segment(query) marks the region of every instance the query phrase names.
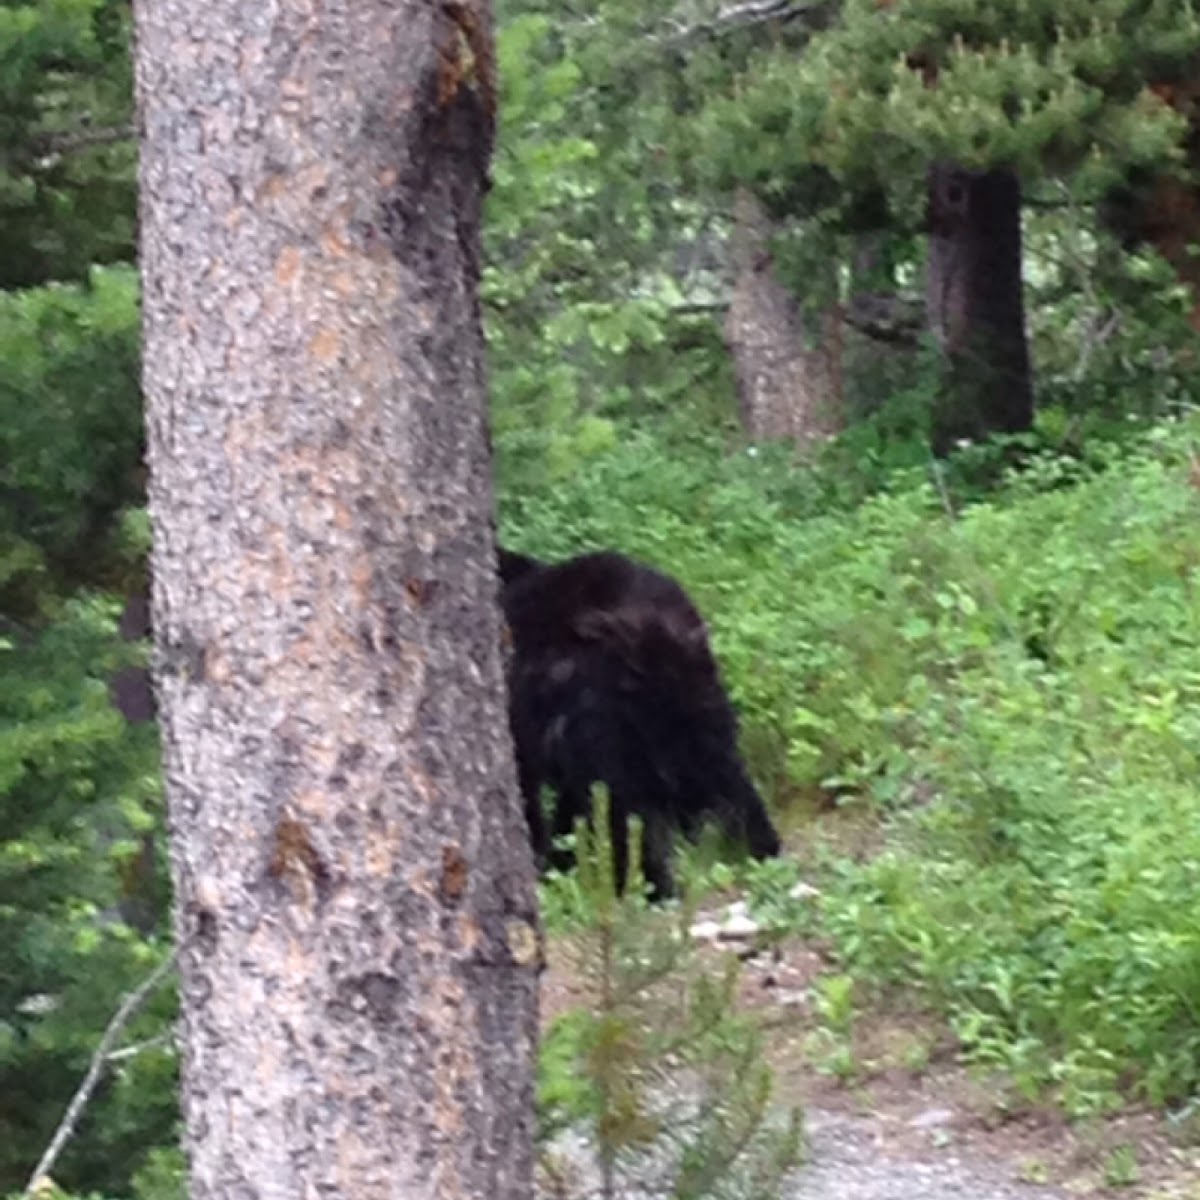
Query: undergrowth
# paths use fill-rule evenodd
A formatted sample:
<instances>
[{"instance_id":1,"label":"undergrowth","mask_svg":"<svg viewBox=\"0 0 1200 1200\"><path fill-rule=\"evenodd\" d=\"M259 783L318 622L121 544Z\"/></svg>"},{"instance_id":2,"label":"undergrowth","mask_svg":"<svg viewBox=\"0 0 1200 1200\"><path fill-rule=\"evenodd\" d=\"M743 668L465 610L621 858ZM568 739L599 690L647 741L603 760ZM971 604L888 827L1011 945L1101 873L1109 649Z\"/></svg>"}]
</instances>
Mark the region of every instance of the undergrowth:
<instances>
[{"instance_id":1,"label":"undergrowth","mask_svg":"<svg viewBox=\"0 0 1200 1200\"><path fill-rule=\"evenodd\" d=\"M735 1011L739 964L734 954L702 957L688 932L694 913L687 904L662 912L648 904L639 862L640 822L633 821L632 871L623 892L618 894L608 829L608 798L601 786L594 797L595 833L579 820L573 834L579 867L569 877L553 873L544 887L546 920L581 985L579 1003L552 1019L540 1047L538 1075L539 1160L543 1195L559 1200L591 1195L604 1200L635 1194L670 1196L680 1200L773 1200L782 1194L783 1181L803 1158L805 1139L801 1111L778 1105L760 1031L753 1020Z\"/></svg>"},{"instance_id":2,"label":"undergrowth","mask_svg":"<svg viewBox=\"0 0 1200 1200\"><path fill-rule=\"evenodd\" d=\"M569 489L508 499L503 516L508 542L550 556L608 544L662 566L685 582L711 621L714 643L744 722L743 740L755 774L781 810L801 796L870 806L887 826L886 849L866 863L828 856L817 920L851 974L864 981L909 987L950 1021L969 1060L1005 1071L1026 1095L1054 1094L1073 1114L1103 1110L1132 1095L1160 1105L1184 1104L1200 1084L1200 794L1200 578L1200 473L1190 448L1200 428L1194 419L1159 427L1086 465L1046 455L1030 459L985 498L961 485L962 467L898 477L856 508L832 502L820 476L776 455L721 454L701 444L667 454L649 437L633 438L581 465Z\"/></svg>"}]
</instances>

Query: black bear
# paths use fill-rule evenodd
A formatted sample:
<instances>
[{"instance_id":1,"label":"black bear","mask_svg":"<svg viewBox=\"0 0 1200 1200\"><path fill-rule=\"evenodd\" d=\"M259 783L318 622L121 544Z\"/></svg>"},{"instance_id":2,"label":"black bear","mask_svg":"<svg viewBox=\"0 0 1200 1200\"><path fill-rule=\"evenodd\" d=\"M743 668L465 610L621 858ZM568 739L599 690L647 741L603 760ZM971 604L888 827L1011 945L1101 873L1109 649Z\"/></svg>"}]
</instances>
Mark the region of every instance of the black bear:
<instances>
[{"instance_id":1,"label":"black bear","mask_svg":"<svg viewBox=\"0 0 1200 1200\"><path fill-rule=\"evenodd\" d=\"M628 866L628 816L643 819L643 868L655 895L668 896L673 890L670 862L673 829L694 837L707 817L715 818L730 835L744 840L756 859L778 854L779 837L737 753L737 723L710 648L705 622L682 587L670 577L614 552L591 553L554 565L499 548L499 569L503 606L513 641L508 673L509 713L520 784L535 852L542 862L551 857L551 838L571 831L577 817L590 815L592 785L600 781L609 787L616 878L623 882ZM134 666L111 681L112 701L131 720L153 720L156 708L146 669ZM150 633L148 591L132 595L121 623L121 636L134 641ZM557 794L552 833L546 830L540 802L544 785Z\"/></svg>"},{"instance_id":2,"label":"black bear","mask_svg":"<svg viewBox=\"0 0 1200 1200\"><path fill-rule=\"evenodd\" d=\"M508 673L510 718L520 783L536 854L543 860L550 854L550 837L570 831L577 817L590 815L592 784L608 785L616 877L623 882L628 864L628 817L636 814L643 822L643 867L653 894L662 898L674 892L670 863L673 830L694 838L705 818L712 818L760 859L777 855L781 844L760 796L747 774L737 751L737 720L722 683L702 617L682 587L669 576L612 551L594 552L553 565L501 549L499 553L503 606L513 645ZM548 836L539 800L543 786L557 794L552 833Z\"/></svg>"}]
</instances>

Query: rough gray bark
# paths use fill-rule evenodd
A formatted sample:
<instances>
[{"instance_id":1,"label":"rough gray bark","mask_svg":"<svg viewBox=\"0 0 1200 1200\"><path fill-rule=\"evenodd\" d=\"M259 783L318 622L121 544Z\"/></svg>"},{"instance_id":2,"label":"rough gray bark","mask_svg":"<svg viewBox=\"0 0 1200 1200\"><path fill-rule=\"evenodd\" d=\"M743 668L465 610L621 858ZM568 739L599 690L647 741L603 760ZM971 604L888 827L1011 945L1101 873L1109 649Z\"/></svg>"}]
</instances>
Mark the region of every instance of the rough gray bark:
<instances>
[{"instance_id":1,"label":"rough gray bark","mask_svg":"<svg viewBox=\"0 0 1200 1200\"><path fill-rule=\"evenodd\" d=\"M182 979L186 1139L193 1197L476 1198L522 1200L531 1195L533 1064L538 946L532 857L517 796L504 703L477 278L479 214L492 133L494 85L487 1L347 0L280 5L224 0L140 0L136 3L145 374L154 538L154 622Z\"/></svg>"},{"instance_id":2,"label":"rough gray bark","mask_svg":"<svg viewBox=\"0 0 1200 1200\"><path fill-rule=\"evenodd\" d=\"M735 198L732 254L735 282L725 321L725 337L732 356L743 428L752 439L789 438L800 447L825 438L839 429L841 412L840 313L827 313L817 347L807 345L803 317L794 299L776 276L770 248L770 219L752 191L742 187Z\"/></svg>"},{"instance_id":3,"label":"rough gray bark","mask_svg":"<svg viewBox=\"0 0 1200 1200\"><path fill-rule=\"evenodd\" d=\"M1033 382L1026 335L1022 279L1021 188L1016 174L1008 170L971 171L942 163L931 169L929 179L929 248L927 272L927 308L930 327L944 355L947 368L945 396L935 419L934 442L939 451L949 448L956 439L1025 431L1031 427L1034 413Z\"/></svg>"}]
</instances>

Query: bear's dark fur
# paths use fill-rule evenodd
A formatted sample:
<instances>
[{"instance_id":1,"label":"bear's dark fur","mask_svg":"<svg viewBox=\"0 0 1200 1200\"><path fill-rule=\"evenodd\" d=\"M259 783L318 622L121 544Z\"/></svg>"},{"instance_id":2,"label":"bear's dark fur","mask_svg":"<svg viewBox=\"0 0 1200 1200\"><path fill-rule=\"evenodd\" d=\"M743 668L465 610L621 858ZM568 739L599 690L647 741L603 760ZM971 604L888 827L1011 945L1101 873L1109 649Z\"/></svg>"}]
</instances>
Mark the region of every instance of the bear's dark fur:
<instances>
[{"instance_id":1,"label":"bear's dark fur","mask_svg":"<svg viewBox=\"0 0 1200 1200\"><path fill-rule=\"evenodd\" d=\"M624 880L628 860L627 827L630 814L643 819L643 869L654 893L662 897L674 891L669 862L673 829L694 837L705 818L712 818L760 859L777 855L781 845L763 802L743 766L737 750L737 723L710 647L705 622L684 590L670 577L612 551L592 553L553 565L500 549L503 606L514 645L509 669L510 715L520 782L536 853L543 859L550 854L550 837L570 831L576 818L590 814L592 784L602 782L608 786L617 882ZM548 837L539 801L544 785L556 794L553 834Z\"/></svg>"},{"instance_id":2,"label":"bear's dark fur","mask_svg":"<svg viewBox=\"0 0 1200 1200\"><path fill-rule=\"evenodd\" d=\"M642 817L644 873L658 895L672 892L670 860L673 829L694 837L705 818L715 818L728 834L745 841L755 858L777 855L780 839L737 753L737 724L710 648L705 622L684 590L672 578L614 552L591 553L555 565L499 548L499 569L503 606L513 642L508 671L509 713L520 784L535 852L542 862L551 857L551 838L571 831L576 818L590 815L592 784L603 781L611 795L611 822L617 880L624 880L628 861L628 817ZM154 720L155 708L147 670L137 666L119 674L111 683L113 703L131 720ZM151 623L147 592L132 595L121 623L121 635L131 641L148 635ZM546 829L540 803L543 786L557 794L552 832Z\"/></svg>"}]
</instances>

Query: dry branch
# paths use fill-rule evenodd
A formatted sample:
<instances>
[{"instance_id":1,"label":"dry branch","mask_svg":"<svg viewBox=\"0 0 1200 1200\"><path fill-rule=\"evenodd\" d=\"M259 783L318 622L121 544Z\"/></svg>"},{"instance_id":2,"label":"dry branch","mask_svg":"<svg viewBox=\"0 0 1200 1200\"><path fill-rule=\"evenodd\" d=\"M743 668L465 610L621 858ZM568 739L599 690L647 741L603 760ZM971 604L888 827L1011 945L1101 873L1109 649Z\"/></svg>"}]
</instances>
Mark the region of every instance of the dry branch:
<instances>
[{"instance_id":1,"label":"dry branch","mask_svg":"<svg viewBox=\"0 0 1200 1200\"><path fill-rule=\"evenodd\" d=\"M178 951L177 946L150 974L140 985L126 996L110 1020L93 1055L87 1071L52 1139L30 1177L24 1192L25 1197L33 1196L47 1177L73 1133L77 1122L88 1102L112 1053L113 1046L123 1028L167 977L177 961Z\"/></svg>"}]
</instances>

